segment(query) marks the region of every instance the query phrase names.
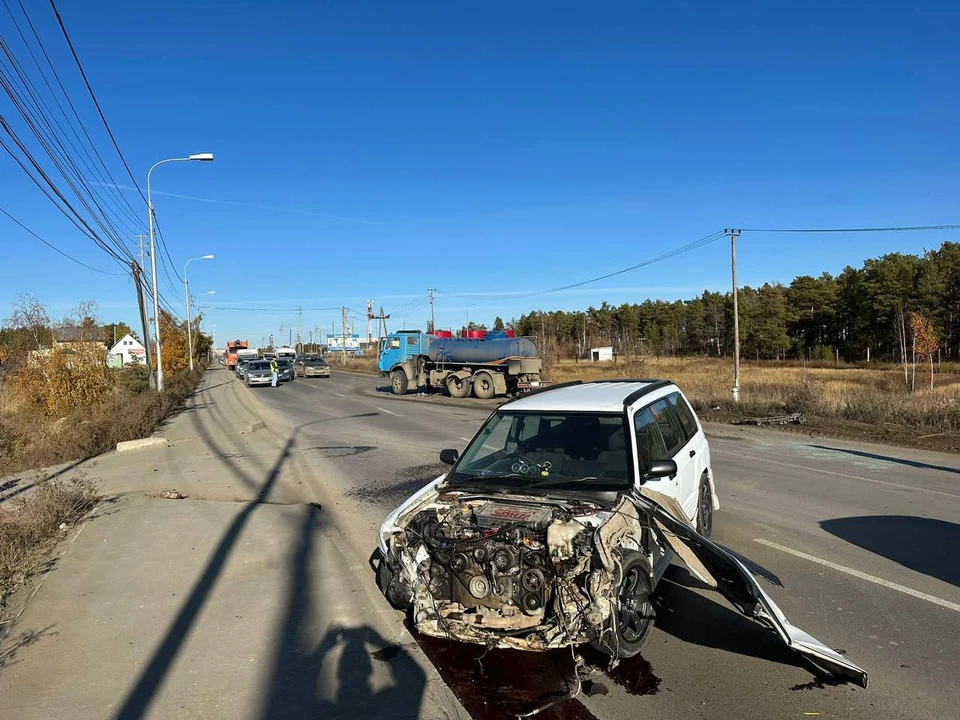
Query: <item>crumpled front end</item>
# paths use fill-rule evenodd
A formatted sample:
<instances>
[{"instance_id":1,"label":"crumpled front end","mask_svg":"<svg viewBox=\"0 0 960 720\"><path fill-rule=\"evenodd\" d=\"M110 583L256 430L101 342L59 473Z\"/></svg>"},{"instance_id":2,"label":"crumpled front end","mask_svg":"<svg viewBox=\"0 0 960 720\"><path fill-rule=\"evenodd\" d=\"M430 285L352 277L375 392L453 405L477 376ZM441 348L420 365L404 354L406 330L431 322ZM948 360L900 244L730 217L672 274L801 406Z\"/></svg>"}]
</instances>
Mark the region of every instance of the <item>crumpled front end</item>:
<instances>
[{"instance_id":1,"label":"crumpled front end","mask_svg":"<svg viewBox=\"0 0 960 720\"><path fill-rule=\"evenodd\" d=\"M608 565L612 557L599 532L610 513L591 503L577 506L531 498L489 499L452 494L441 495L409 515L402 531L394 535L386 560L392 576L385 591L393 603L410 608L416 628L424 634L494 647L541 650L598 640L614 609L615 567ZM641 536L639 521L631 534L639 551Z\"/></svg>"}]
</instances>

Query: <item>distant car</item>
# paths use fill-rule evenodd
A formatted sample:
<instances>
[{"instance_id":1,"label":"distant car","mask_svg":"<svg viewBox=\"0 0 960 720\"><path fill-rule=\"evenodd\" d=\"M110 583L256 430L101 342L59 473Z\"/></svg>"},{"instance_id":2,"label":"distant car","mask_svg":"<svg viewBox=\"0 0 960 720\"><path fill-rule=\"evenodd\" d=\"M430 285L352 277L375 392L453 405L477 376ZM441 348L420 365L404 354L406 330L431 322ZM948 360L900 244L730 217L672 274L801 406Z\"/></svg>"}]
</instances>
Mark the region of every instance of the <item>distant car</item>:
<instances>
[{"instance_id":1,"label":"distant car","mask_svg":"<svg viewBox=\"0 0 960 720\"><path fill-rule=\"evenodd\" d=\"M301 358L295 365L297 375L303 377L330 377L330 367L324 359L320 358Z\"/></svg>"},{"instance_id":2,"label":"distant car","mask_svg":"<svg viewBox=\"0 0 960 720\"><path fill-rule=\"evenodd\" d=\"M282 358L277 360L280 370L278 378L280 382L288 382L295 379L295 370L292 360Z\"/></svg>"},{"instance_id":3,"label":"distant car","mask_svg":"<svg viewBox=\"0 0 960 720\"><path fill-rule=\"evenodd\" d=\"M254 361L247 359L242 360L238 360L235 367L235 372L238 378L242 380L245 378L245 372L249 364Z\"/></svg>"},{"instance_id":4,"label":"distant car","mask_svg":"<svg viewBox=\"0 0 960 720\"><path fill-rule=\"evenodd\" d=\"M270 385L272 380L272 375L269 361L258 360L247 363L244 375L245 383L247 387L251 387L255 385Z\"/></svg>"}]
</instances>

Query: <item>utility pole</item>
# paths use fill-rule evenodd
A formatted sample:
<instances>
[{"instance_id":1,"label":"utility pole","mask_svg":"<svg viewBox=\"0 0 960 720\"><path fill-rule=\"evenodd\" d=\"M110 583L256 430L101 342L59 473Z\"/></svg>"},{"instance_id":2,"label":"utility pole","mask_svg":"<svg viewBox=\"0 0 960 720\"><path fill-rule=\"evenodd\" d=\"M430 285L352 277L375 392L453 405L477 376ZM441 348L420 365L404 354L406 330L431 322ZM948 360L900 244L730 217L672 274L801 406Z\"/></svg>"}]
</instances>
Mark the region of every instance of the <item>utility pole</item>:
<instances>
[{"instance_id":1,"label":"utility pole","mask_svg":"<svg viewBox=\"0 0 960 720\"><path fill-rule=\"evenodd\" d=\"M732 294L734 322L734 385L732 391L734 402L739 404L740 394L740 343L739 328L738 295L736 268L736 241L742 232L737 229L725 229L725 234L729 235L731 242Z\"/></svg>"},{"instance_id":2,"label":"utility pole","mask_svg":"<svg viewBox=\"0 0 960 720\"><path fill-rule=\"evenodd\" d=\"M297 348L298 354L302 355L302 307L298 305L298 325Z\"/></svg>"},{"instance_id":3,"label":"utility pole","mask_svg":"<svg viewBox=\"0 0 960 720\"><path fill-rule=\"evenodd\" d=\"M153 365L153 350L151 346L149 331L149 311L147 307L145 292L149 290L143 271L145 260L144 241L148 236L144 234L135 235L139 240L140 254L140 265L134 279L138 279L138 291L139 307L142 321L144 337L145 356L148 372L149 387L156 390L156 377Z\"/></svg>"},{"instance_id":4,"label":"utility pole","mask_svg":"<svg viewBox=\"0 0 960 720\"><path fill-rule=\"evenodd\" d=\"M341 365L346 365L346 336L347 314L347 310L345 306L342 306L342 337L341 360Z\"/></svg>"},{"instance_id":5,"label":"utility pole","mask_svg":"<svg viewBox=\"0 0 960 720\"><path fill-rule=\"evenodd\" d=\"M431 310L431 319L430 326L428 330L429 333L435 333L435 322L434 303L435 299L436 289L428 289L428 293Z\"/></svg>"},{"instance_id":6,"label":"utility pole","mask_svg":"<svg viewBox=\"0 0 960 720\"><path fill-rule=\"evenodd\" d=\"M141 267L134 262L131 263L131 268L136 286L141 319L142 330L144 334L144 343L145 353L148 371L149 384L151 388L156 388L156 383L152 367L152 358L148 331L149 331L148 315L146 309L144 291L144 284Z\"/></svg>"}]
</instances>

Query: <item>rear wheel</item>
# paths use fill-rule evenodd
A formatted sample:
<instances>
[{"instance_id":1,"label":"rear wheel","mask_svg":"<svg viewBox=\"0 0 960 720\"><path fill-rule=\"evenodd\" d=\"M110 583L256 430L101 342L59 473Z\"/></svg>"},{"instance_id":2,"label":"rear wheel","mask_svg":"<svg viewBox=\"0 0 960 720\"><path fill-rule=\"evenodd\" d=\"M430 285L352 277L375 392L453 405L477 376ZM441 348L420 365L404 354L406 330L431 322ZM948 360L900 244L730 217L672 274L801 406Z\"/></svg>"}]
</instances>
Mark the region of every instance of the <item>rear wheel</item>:
<instances>
[{"instance_id":1,"label":"rear wheel","mask_svg":"<svg viewBox=\"0 0 960 720\"><path fill-rule=\"evenodd\" d=\"M408 388L408 379L405 372L401 370L395 370L390 373L391 389L394 395L402 395L406 393Z\"/></svg>"},{"instance_id":2,"label":"rear wheel","mask_svg":"<svg viewBox=\"0 0 960 720\"><path fill-rule=\"evenodd\" d=\"M708 477L705 473L701 478L698 497L698 504L696 522L696 529L699 534L705 537L710 537L712 532L713 512L713 494Z\"/></svg>"},{"instance_id":3,"label":"rear wheel","mask_svg":"<svg viewBox=\"0 0 960 720\"><path fill-rule=\"evenodd\" d=\"M591 640L591 644L600 651L617 659L625 659L633 657L640 653L648 638L653 625L655 615L650 597L651 591L650 581L644 561L639 554L628 551L617 551L618 561L620 569L615 605L599 636Z\"/></svg>"},{"instance_id":4,"label":"rear wheel","mask_svg":"<svg viewBox=\"0 0 960 720\"><path fill-rule=\"evenodd\" d=\"M495 395L495 387L493 377L488 373L479 373L473 377L472 388L475 396L480 399L492 399Z\"/></svg>"},{"instance_id":5,"label":"rear wheel","mask_svg":"<svg viewBox=\"0 0 960 720\"><path fill-rule=\"evenodd\" d=\"M458 398L464 398L468 397L471 391L471 384L469 379L460 377L455 375L452 375L447 378L446 384L447 390L451 397Z\"/></svg>"}]
</instances>

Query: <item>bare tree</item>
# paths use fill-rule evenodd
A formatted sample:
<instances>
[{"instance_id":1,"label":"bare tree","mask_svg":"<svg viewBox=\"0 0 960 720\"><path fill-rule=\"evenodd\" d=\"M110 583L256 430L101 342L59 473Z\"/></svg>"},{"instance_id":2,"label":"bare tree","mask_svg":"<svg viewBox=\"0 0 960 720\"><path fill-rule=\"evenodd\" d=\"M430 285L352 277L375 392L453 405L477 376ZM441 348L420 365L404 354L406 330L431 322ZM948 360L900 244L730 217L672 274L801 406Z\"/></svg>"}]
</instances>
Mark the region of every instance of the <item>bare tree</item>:
<instances>
[{"instance_id":1,"label":"bare tree","mask_svg":"<svg viewBox=\"0 0 960 720\"><path fill-rule=\"evenodd\" d=\"M929 360L930 374L930 387L932 391L934 384L933 356L937 352L939 344L936 330L930 322L922 315L918 313L912 313L910 323L913 340L914 362L914 380L916 369L916 357L925 357Z\"/></svg>"}]
</instances>

